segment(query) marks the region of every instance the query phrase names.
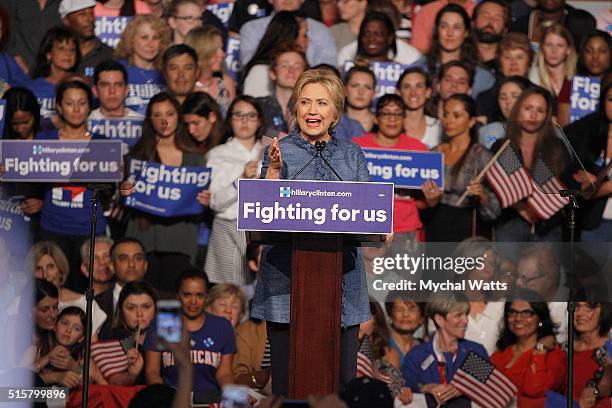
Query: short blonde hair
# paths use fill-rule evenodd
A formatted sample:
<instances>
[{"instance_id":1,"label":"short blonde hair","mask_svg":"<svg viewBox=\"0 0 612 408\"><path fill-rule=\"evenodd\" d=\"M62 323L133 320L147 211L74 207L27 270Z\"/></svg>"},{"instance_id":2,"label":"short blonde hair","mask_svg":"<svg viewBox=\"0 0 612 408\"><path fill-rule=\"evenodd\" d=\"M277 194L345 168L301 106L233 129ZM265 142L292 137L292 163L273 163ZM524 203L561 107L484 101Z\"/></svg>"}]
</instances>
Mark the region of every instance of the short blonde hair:
<instances>
[{"instance_id":1,"label":"short blonde hair","mask_svg":"<svg viewBox=\"0 0 612 408\"><path fill-rule=\"evenodd\" d=\"M566 42L569 50L569 54L564 62L565 80L571 80L575 74L578 57L574 46L574 42L571 33L562 25L558 23L555 23L543 32L540 43L540 48L537 55L538 70L540 77L541 86L555 95L554 91L548 70L546 66L543 49L545 40L548 35L553 34L563 38Z\"/></svg>"},{"instance_id":2,"label":"short blonde hair","mask_svg":"<svg viewBox=\"0 0 612 408\"><path fill-rule=\"evenodd\" d=\"M196 52L198 56L198 65L201 71L208 71L210 68L212 58L216 52L217 49L214 43L214 38L217 37L222 39L222 34L220 30L213 26L205 26L192 29L187 33L184 40L184 44L193 48Z\"/></svg>"},{"instance_id":3,"label":"short blonde hair","mask_svg":"<svg viewBox=\"0 0 612 408\"><path fill-rule=\"evenodd\" d=\"M69 263L67 258L60 246L53 241L39 241L30 248L26 257L26 265L28 266L28 270L34 275L38 263L43 256L46 255L50 256L56 264L60 272L60 286L64 285L68 277L69 271Z\"/></svg>"},{"instance_id":4,"label":"short blonde hair","mask_svg":"<svg viewBox=\"0 0 612 408\"><path fill-rule=\"evenodd\" d=\"M166 23L159 18L151 14L145 15L137 15L129 22L122 35L115 52L116 59L126 59L129 65L133 65L134 47L134 40L137 31L143 24L149 24L159 35L161 40L158 54L154 62L157 69L161 69L162 61L162 56L171 43L171 32Z\"/></svg>"},{"instance_id":5,"label":"short blonde hair","mask_svg":"<svg viewBox=\"0 0 612 408\"><path fill-rule=\"evenodd\" d=\"M438 325L434 317L437 314L445 318L450 312L461 312L468 314L470 309L470 305L466 296L460 292L454 292L447 291L443 292L438 292L433 295L427 303L425 310L426 316L432 320L437 328Z\"/></svg>"},{"instance_id":6,"label":"short blonde hair","mask_svg":"<svg viewBox=\"0 0 612 408\"><path fill-rule=\"evenodd\" d=\"M297 105L299 97L305 86L312 84L320 84L327 89L330 95L331 101L336 109L337 117L331 125L330 128L334 128L339 122L344 109L345 93L344 86L341 79L334 74L326 70L310 69L311 70L304 71L298 78L294 87L291 99L293 102L293 108L292 110L294 117L297 117Z\"/></svg>"},{"instance_id":7,"label":"short blonde hair","mask_svg":"<svg viewBox=\"0 0 612 408\"><path fill-rule=\"evenodd\" d=\"M244 294L238 285L224 283L226 284L217 284L211 288L207 295L205 306L208 309L216 300L233 296L235 296L239 299L241 304L240 308L240 312L239 321L243 318L246 313L246 298Z\"/></svg>"}]
</instances>

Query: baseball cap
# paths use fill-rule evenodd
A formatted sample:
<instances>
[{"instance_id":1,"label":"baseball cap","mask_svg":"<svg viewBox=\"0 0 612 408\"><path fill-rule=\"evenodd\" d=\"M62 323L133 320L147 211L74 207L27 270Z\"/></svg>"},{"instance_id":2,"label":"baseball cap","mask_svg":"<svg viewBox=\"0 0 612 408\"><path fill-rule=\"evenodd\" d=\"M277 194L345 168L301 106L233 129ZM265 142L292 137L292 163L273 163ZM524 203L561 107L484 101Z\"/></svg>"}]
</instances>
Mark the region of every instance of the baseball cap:
<instances>
[{"instance_id":1,"label":"baseball cap","mask_svg":"<svg viewBox=\"0 0 612 408\"><path fill-rule=\"evenodd\" d=\"M59 13L61 18L65 17L69 14L78 11L91 7L95 7L96 3L95 0L62 0L62 1L59 7Z\"/></svg>"}]
</instances>

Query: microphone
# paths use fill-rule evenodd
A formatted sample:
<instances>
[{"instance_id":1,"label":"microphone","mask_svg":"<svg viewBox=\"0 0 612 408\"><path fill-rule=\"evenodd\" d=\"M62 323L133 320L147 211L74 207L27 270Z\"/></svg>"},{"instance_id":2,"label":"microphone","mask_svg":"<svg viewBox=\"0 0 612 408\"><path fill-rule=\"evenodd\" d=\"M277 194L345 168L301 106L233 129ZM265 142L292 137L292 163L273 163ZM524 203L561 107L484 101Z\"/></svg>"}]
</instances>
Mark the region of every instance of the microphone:
<instances>
[{"instance_id":1,"label":"microphone","mask_svg":"<svg viewBox=\"0 0 612 408\"><path fill-rule=\"evenodd\" d=\"M290 179L295 180L317 157L321 157L324 162L331 170L337 178L341 181L343 180L323 155L322 153L325 148L327 144L326 141L316 141L314 145L316 150L316 154Z\"/></svg>"},{"instance_id":2,"label":"microphone","mask_svg":"<svg viewBox=\"0 0 612 408\"><path fill-rule=\"evenodd\" d=\"M315 147L319 153L324 162L330 169L334 174L340 181L344 181L343 180L323 155L322 152L325 148L327 143L325 141L321 141L319 142L315 142ZM317 143L319 143L319 146L317 146Z\"/></svg>"}]
</instances>

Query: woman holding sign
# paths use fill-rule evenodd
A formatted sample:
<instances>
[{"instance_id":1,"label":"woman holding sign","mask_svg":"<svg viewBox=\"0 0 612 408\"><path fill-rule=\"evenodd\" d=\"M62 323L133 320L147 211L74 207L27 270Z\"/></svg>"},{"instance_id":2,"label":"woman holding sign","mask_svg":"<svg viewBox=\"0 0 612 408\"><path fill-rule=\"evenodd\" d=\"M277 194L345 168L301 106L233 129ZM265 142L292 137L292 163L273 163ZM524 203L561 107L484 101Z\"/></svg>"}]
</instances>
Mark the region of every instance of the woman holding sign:
<instances>
[{"instance_id":1,"label":"woman holding sign","mask_svg":"<svg viewBox=\"0 0 612 408\"><path fill-rule=\"evenodd\" d=\"M79 272L81 260L80 253L80 247L89 237L91 225L91 196L92 192L83 186L72 185L68 179L65 184L57 184L47 185L41 215L41 239L58 242L70 261L70 274L67 286L79 292L83 289L85 284L84 279ZM98 135L90 133L87 128L87 122L92 106L93 96L89 87L80 81L69 81L60 83L57 88L55 98L59 124L58 128L41 132L36 135L36 140L55 140L67 142L76 141L87 141L91 139L104 139ZM103 206L99 205L97 215L96 235L104 234L106 224Z\"/></svg>"},{"instance_id":2,"label":"woman holding sign","mask_svg":"<svg viewBox=\"0 0 612 408\"><path fill-rule=\"evenodd\" d=\"M142 242L147 253L148 271L146 278L158 289L167 291L174 287L176 274L190 267L196 256L198 240L199 215L165 217L133 209L127 225L126 236L136 238ZM164 91L154 96L149 104L141 138L128 155L128 159L144 160L148 163L176 167L204 167L205 161L184 127L180 113L180 106L177 100ZM202 190L196 199L203 205L208 205L210 195ZM126 182L120 192L125 196L133 194L135 189ZM146 170L155 170L155 168L145 168L146 176L139 174L133 174L136 182L141 178L149 179L150 173ZM160 206L164 205L164 198L155 203ZM150 182L148 186L156 184Z\"/></svg>"},{"instance_id":3,"label":"woman holding sign","mask_svg":"<svg viewBox=\"0 0 612 408\"><path fill-rule=\"evenodd\" d=\"M369 181L370 177L364 156L359 145L332 137L333 129L339 121L342 114L344 102L344 88L339 77L325 71L310 70L301 74L296 83L291 100L295 101L293 111L298 127L280 141L276 140L266 149L261 175L268 179L291 179L316 153L315 142L326 141L326 147L322 153L333 166L336 173L345 181ZM261 270L252 304L252 316L267 321L271 348L273 394L286 394L288 389L288 368L289 324L291 281L291 247L287 245L264 246L261 261ZM356 368L359 324L370 319L363 259L355 248L348 248L344 251L341 318L342 322L340 373L343 384L349 381L356 375ZM301 180L338 181L337 177L319 156L300 175Z\"/></svg>"}]
</instances>

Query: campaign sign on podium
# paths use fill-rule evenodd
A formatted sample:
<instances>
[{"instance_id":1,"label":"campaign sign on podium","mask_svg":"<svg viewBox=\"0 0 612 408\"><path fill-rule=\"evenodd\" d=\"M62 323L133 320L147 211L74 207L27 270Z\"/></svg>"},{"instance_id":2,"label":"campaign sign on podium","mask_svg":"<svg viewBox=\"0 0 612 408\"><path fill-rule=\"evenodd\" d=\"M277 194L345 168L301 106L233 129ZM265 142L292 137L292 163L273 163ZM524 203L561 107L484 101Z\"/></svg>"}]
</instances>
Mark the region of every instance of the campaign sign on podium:
<instances>
[{"instance_id":1,"label":"campaign sign on podium","mask_svg":"<svg viewBox=\"0 0 612 408\"><path fill-rule=\"evenodd\" d=\"M425 181L430 180L437 184L438 188L443 188L444 184L444 179L443 154L439 152L395 150L390 150L374 148L362 148L367 161L368 168L373 181L388 182L393 182L396 188L416 189L420 189Z\"/></svg>"},{"instance_id":2,"label":"campaign sign on podium","mask_svg":"<svg viewBox=\"0 0 612 408\"><path fill-rule=\"evenodd\" d=\"M5 166L1 181L22 182L101 182L120 181L122 177L121 169L122 157L122 142L117 140L62 141L58 140L3 140L0 144L0 151L1 163Z\"/></svg>"},{"instance_id":3,"label":"campaign sign on podium","mask_svg":"<svg viewBox=\"0 0 612 408\"><path fill-rule=\"evenodd\" d=\"M392 233L393 207L393 183L388 183L272 180L245 180L239 180L238 189L238 229L254 231L310 232L327 233L378 234Z\"/></svg>"}]
</instances>

